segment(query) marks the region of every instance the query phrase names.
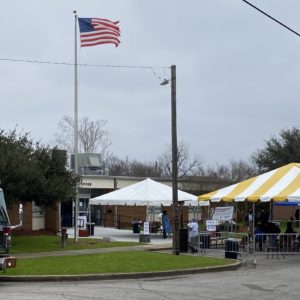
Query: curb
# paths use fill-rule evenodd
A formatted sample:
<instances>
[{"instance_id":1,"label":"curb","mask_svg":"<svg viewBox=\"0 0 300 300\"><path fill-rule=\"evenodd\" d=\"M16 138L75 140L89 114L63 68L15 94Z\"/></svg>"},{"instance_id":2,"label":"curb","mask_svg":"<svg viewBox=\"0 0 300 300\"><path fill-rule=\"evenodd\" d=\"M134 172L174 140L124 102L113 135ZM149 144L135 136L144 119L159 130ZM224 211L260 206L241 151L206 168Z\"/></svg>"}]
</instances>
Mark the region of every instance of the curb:
<instances>
[{"instance_id":1,"label":"curb","mask_svg":"<svg viewBox=\"0 0 300 300\"><path fill-rule=\"evenodd\" d=\"M52 275L22 276L0 276L0 282L30 282L34 281L36 282L59 281L80 281L84 280L88 281L93 280L102 280L125 279L136 279L145 278L162 277L166 276L166 277L182 275L194 274L212 272L216 272L234 270L238 269L242 264L239 260L235 260L232 264L224 266L205 267L201 268L179 270L175 270L152 272L131 273L99 274L75 275Z\"/></svg>"}]
</instances>

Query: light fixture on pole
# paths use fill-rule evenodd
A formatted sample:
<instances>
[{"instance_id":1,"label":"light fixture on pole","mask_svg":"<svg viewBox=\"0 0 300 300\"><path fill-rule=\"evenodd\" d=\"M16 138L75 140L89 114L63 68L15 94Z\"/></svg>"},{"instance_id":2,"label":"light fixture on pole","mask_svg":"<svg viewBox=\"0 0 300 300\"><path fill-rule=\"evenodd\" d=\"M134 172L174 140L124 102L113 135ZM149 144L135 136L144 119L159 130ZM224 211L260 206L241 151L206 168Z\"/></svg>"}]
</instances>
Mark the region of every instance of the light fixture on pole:
<instances>
[{"instance_id":1,"label":"light fixture on pole","mask_svg":"<svg viewBox=\"0 0 300 300\"><path fill-rule=\"evenodd\" d=\"M170 81L167 79L165 79L159 84L163 86L169 84Z\"/></svg>"},{"instance_id":2,"label":"light fixture on pole","mask_svg":"<svg viewBox=\"0 0 300 300\"><path fill-rule=\"evenodd\" d=\"M178 184L177 180L178 172L178 162L177 139L177 127L176 104L176 65L171 65L171 80L164 79L160 85L166 85L171 82L171 132L172 164L172 192L173 200L172 198L173 210L173 254L178 255L180 254L179 247L179 220L178 197Z\"/></svg>"}]
</instances>

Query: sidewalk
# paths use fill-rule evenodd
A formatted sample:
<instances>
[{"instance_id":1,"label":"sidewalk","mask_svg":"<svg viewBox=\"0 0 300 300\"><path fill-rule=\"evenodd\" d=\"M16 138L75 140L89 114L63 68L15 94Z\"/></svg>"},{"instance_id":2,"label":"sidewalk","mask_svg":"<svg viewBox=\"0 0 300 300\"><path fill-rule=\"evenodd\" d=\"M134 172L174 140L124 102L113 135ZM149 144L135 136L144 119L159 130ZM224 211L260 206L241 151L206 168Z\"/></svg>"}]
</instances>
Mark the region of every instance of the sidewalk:
<instances>
[{"instance_id":1,"label":"sidewalk","mask_svg":"<svg viewBox=\"0 0 300 300\"><path fill-rule=\"evenodd\" d=\"M131 230L119 229L107 227L98 226L94 226L94 236L90 236L93 238L97 238L106 239L112 241L136 242L139 242L139 238L140 234L139 233L135 233ZM164 244L162 245L168 244L172 245L172 238L163 239L162 235L156 234L151 234L151 239L150 244L154 244L157 245ZM74 238L74 228L69 228L67 231L68 235L70 238Z\"/></svg>"}]
</instances>

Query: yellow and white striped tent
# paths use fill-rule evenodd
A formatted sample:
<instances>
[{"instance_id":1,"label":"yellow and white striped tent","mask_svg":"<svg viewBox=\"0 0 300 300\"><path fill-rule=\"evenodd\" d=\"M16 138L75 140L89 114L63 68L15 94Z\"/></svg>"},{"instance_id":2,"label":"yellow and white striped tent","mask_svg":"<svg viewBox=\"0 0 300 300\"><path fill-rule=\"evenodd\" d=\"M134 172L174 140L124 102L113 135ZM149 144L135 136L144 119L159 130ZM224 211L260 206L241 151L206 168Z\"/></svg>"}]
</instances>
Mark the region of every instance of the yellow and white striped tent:
<instances>
[{"instance_id":1,"label":"yellow and white striped tent","mask_svg":"<svg viewBox=\"0 0 300 300\"><path fill-rule=\"evenodd\" d=\"M300 163L290 163L290 164L249 179L215 191L199 196L198 199L200 202L205 201L218 202L222 201L229 202L241 202L246 201L253 202L262 201L260 202L277 201L300 201Z\"/></svg>"}]
</instances>

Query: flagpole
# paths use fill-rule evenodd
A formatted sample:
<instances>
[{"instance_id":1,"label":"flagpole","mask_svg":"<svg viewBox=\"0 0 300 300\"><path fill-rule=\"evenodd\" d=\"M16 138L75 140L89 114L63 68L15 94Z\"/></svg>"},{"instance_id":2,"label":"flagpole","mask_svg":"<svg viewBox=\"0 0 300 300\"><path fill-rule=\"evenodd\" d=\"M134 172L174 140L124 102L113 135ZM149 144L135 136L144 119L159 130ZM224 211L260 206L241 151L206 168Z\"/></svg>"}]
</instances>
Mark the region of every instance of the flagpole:
<instances>
[{"instance_id":1,"label":"flagpole","mask_svg":"<svg viewBox=\"0 0 300 300\"><path fill-rule=\"evenodd\" d=\"M74 43L75 41L74 50L74 166L75 174L78 175L78 74L77 53L77 11L75 10L72 12L74 13L75 29L75 36ZM78 242L78 234L79 230L78 225L78 187L76 184L75 199L75 208L74 215L75 213L74 224L74 236L75 242Z\"/></svg>"}]
</instances>

